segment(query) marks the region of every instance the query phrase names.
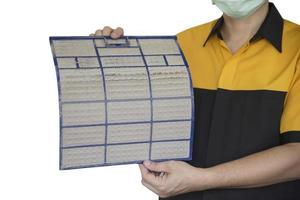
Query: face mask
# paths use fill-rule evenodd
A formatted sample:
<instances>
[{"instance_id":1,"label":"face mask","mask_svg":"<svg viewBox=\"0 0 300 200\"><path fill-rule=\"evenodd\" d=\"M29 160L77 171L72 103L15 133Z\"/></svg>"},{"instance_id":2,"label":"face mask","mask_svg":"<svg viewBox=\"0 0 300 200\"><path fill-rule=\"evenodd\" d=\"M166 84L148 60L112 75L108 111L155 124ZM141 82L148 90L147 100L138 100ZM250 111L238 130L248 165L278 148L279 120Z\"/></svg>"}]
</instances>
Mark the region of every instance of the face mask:
<instances>
[{"instance_id":1,"label":"face mask","mask_svg":"<svg viewBox=\"0 0 300 200\"><path fill-rule=\"evenodd\" d=\"M215 4L222 12L228 16L235 18L243 18L251 15L252 14L263 5L266 1L267 0L212 0L213 4Z\"/></svg>"}]
</instances>

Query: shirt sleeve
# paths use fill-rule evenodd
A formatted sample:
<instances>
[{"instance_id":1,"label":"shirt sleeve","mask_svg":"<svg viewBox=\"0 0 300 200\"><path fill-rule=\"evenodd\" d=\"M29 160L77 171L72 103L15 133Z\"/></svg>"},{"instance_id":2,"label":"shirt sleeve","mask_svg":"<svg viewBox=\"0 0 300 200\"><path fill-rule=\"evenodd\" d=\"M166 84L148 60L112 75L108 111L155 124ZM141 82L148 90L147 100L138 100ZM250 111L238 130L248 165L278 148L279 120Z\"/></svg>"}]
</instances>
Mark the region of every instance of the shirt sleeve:
<instances>
[{"instance_id":1,"label":"shirt sleeve","mask_svg":"<svg viewBox=\"0 0 300 200\"><path fill-rule=\"evenodd\" d=\"M283 113L281 118L280 133L281 133L280 138L282 144L284 144L294 142L300 142L300 57L297 64L295 73L290 89L287 94L284 108Z\"/></svg>"}]
</instances>

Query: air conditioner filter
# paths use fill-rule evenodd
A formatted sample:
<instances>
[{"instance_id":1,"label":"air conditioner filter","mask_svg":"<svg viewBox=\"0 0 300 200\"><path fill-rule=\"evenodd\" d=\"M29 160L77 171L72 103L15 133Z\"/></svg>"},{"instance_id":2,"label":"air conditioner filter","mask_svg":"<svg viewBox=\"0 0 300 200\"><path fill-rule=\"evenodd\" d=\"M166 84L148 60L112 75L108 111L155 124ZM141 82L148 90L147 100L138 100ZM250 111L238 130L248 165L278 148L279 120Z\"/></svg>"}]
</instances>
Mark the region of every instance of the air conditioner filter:
<instances>
[{"instance_id":1,"label":"air conditioner filter","mask_svg":"<svg viewBox=\"0 0 300 200\"><path fill-rule=\"evenodd\" d=\"M133 163L140 163L144 160L162 161L167 160L191 160L193 132L194 107L192 83L187 63L179 47L175 36L130 36L115 40L103 37L49 37L56 69L59 94L60 120L60 169L70 169Z\"/></svg>"}]
</instances>

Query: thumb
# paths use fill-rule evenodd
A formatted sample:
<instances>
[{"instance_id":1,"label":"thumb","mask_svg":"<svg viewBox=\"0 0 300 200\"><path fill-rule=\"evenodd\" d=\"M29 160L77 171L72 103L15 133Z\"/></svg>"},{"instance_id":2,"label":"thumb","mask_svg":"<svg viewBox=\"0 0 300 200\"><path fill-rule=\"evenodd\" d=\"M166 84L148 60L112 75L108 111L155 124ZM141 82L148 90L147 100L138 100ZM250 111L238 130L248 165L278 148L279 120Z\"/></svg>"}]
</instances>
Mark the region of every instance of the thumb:
<instances>
[{"instance_id":1,"label":"thumb","mask_svg":"<svg viewBox=\"0 0 300 200\"><path fill-rule=\"evenodd\" d=\"M169 170L169 166L167 162L155 162L147 160L148 161L144 161L143 164L148 170L158 172L168 172Z\"/></svg>"}]
</instances>

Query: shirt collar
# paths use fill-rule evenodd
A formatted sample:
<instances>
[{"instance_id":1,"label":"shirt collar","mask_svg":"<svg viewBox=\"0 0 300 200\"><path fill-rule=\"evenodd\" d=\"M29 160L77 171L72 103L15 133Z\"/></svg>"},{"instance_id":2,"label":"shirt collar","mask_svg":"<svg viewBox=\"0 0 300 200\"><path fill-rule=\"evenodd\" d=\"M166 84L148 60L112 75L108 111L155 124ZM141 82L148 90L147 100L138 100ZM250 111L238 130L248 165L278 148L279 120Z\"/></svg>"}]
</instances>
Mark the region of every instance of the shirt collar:
<instances>
[{"instance_id":1,"label":"shirt collar","mask_svg":"<svg viewBox=\"0 0 300 200\"><path fill-rule=\"evenodd\" d=\"M264 21L257 32L249 42L253 42L262 38L266 39L267 40L280 52L282 52L282 41L283 27L284 21L282 17L277 9L273 3L269 3L269 10L267 15ZM211 30L208 36L203 45L204 47L208 41L213 35L217 34L218 37L222 39L221 32L220 34L220 29L222 26L224 22L224 20L223 15L222 17L218 19L216 23Z\"/></svg>"}]
</instances>

